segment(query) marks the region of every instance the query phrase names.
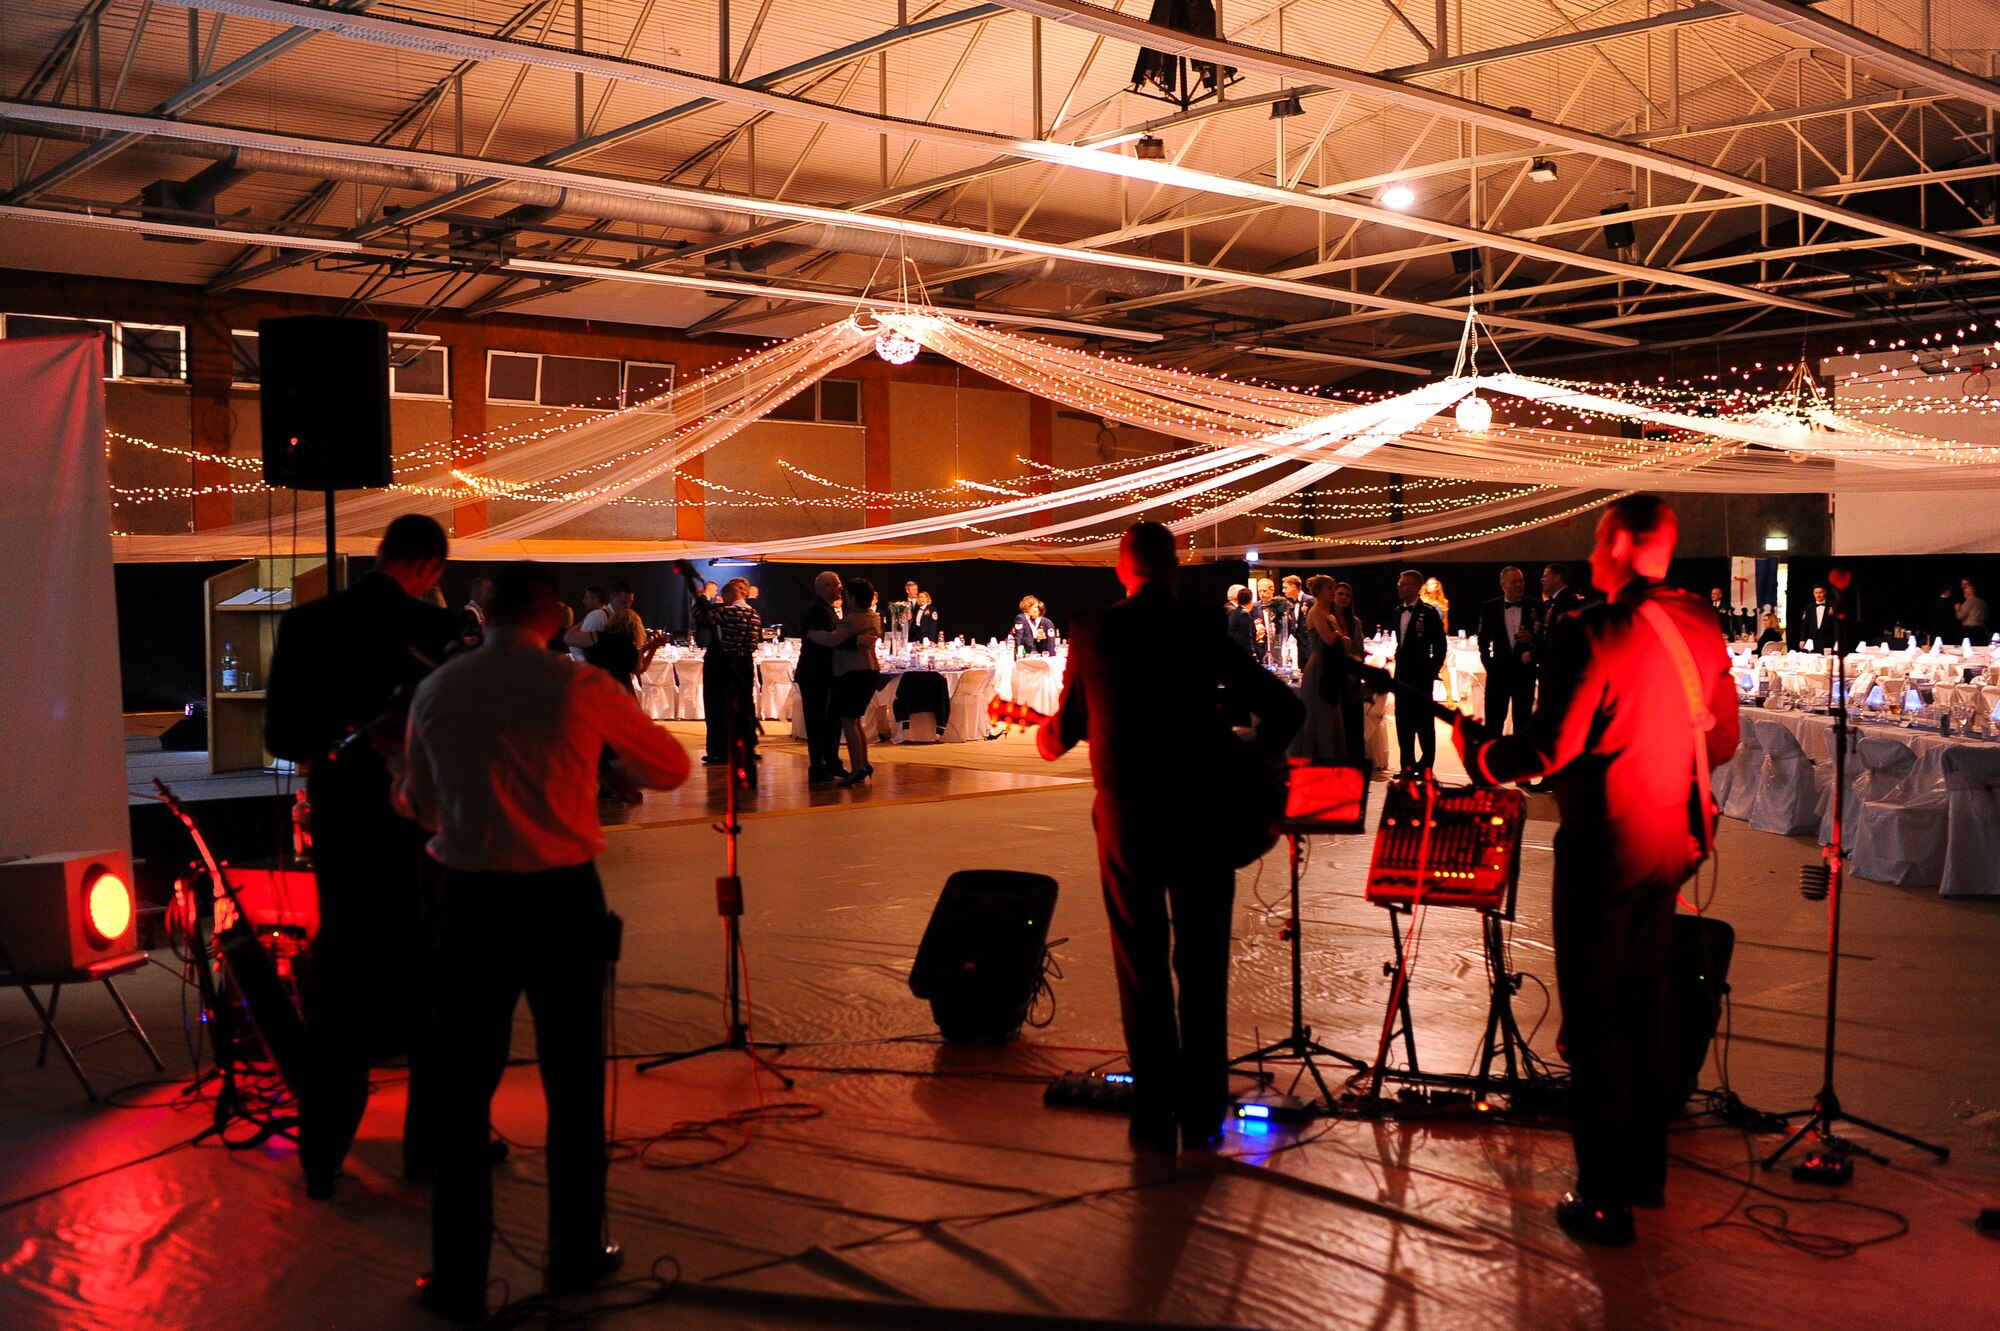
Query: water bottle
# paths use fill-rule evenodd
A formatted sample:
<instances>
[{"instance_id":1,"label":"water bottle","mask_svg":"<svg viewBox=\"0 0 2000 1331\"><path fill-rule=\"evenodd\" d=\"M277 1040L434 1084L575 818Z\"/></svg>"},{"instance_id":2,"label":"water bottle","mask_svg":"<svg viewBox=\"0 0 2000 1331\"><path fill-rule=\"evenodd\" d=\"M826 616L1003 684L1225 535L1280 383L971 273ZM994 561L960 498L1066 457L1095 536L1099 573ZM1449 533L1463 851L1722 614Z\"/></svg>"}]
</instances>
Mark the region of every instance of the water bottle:
<instances>
[{"instance_id":1,"label":"water bottle","mask_svg":"<svg viewBox=\"0 0 2000 1331\"><path fill-rule=\"evenodd\" d=\"M226 642L221 658L221 691L237 691L240 687L240 672L238 662L231 642Z\"/></svg>"}]
</instances>

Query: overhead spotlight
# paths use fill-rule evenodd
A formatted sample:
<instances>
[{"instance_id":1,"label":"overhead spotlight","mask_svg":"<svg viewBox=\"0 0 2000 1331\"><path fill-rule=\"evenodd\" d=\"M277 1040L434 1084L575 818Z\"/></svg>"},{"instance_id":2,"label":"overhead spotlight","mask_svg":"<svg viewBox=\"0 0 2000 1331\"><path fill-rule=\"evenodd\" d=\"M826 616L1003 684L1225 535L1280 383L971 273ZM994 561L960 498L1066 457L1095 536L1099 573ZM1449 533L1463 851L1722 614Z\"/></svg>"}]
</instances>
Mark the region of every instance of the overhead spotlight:
<instances>
[{"instance_id":1,"label":"overhead spotlight","mask_svg":"<svg viewBox=\"0 0 2000 1331\"><path fill-rule=\"evenodd\" d=\"M1281 99L1272 103L1270 109L1270 118L1275 120L1304 115L1304 109L1297 93L1292 93Z\"/></svg>"},{"instance_id":2,"label":"overhead spotlight","mask_svg":"<svg viewBox=\"0 0 2000 1331\"><path fill-rule=\"evenodd\" d=\"M1140 137L1134 144L1134 154L1137 159L1147 161L1163 161L1166 157L1166 146L1164 140L1156 136L1148 134Z\"/></svg>"},{"instance_id":3,"label":"overhead spotlight","mask_svg":"<svg viewBox=\"0 0 2000 1331\"><path fill-rule=\"evenodd\" d=\"M1409 209L1415 202L1415 192L1406 184L1399 182L1386 186L1378 198L1382 206L1400 211Z\"/></svg>"},{"instance_id":4,"label":"overhead spotlight","mask_svg":"<svg viewBox=\"0 0 2000 1331\"><path fill-rule=\"evenodd\" d=\"M1551 158L1539 157L1532 160L1528 175L1531 180L1540 183L1554 182L1558 177L1558 169L1556 164Z\"/></svg>"}]
</instances>

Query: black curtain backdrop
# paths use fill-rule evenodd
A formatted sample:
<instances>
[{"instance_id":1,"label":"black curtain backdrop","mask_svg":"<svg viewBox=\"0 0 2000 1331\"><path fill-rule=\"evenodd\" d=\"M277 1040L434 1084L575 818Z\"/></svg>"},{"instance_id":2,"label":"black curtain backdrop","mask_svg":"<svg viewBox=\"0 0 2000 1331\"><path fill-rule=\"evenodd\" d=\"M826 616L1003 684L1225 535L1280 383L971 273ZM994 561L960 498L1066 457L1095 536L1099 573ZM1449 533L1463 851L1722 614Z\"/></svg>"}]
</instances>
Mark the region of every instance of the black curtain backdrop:
<instances>
[{"instance_id":1,"label":"black curtain backdrop","mask_svg":"<svg viewBox=\"0 0 2000 1331\"><path fill-rule=\"evenodd\" d=\"M885 602L902 599L904 582L913 579L932 594L946 636L982 641L1007 634L1024 594L1040 597L1057 626L1065 631L1075 615L1108 604L1123 595L1112 569L973 560L833 566L842 576L861 575L873 581ZM174 711L203 696L203 582L234 561L167 564L120 564L115 572L124 704L126 711ZM2000 555L1915 555L1854 558L1790 557L1790 604L1793 611L1810 600L1810 587L1838 563L1855 575L1851 593L1862 640L1880 641L1896 623L1937 632L1944 603L1938 591L1969 576L1991 604L2000 593ZM1384 621L1395 603L1395 579L1405 566L1439 578L1451 603L1452 629L1474 630L1481 602L1498 594L1499 561L1429 561L1391 558L1310 570L1267 562L1257 570L1279 580L1286 571L1329 573L1355 586L1358 612L1371 627ZM665 562L552 565L564 595L580 612L583 587L623 580L633 585L638 612L648 625L680 634L689 626L683 582ZM823 565L779 562L737 567L726 563L696 567L719 583L743 575L759 588L757 607L766 624L783 624L791 637L812 595L812 580ZM1247 581L1248 566L1234 562L1190 565L1182 571L1182 593L1221 607L1229 584ZM1713 557L1675 561L1669 580L1705 597L1710 587L1727 587L1728 559ZM496 562L453 561L441 584L450 606L463 606L472 577L492 574ZM1531 590L1539 585L1541 566L1523 564ZM1587 582L1587 566L1571 565L1572 585ZM354 576L366 571L369 559L350 558Z\"/></svg>"}]
</instances>

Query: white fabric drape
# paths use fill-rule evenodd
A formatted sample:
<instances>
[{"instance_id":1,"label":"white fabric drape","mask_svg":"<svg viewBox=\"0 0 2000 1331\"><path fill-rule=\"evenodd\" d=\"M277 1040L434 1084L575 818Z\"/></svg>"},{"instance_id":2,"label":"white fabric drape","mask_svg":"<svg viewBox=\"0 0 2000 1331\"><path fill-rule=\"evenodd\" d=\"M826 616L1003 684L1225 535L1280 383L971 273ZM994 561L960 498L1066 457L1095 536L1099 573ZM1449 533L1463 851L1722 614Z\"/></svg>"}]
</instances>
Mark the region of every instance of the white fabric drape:
<instances>
[{"instance_id":1,"label":"white fabric drape","mask_svg":"<svg viewBox=\"0 0 2000 1331\"><path fill-rule=\"evenodd\" d=\"M461 555L655 559L683 552L748 556L909 559L982 553L1033 559L1102 559L1120 526L1139 516L1161 517L1182 534L1248 515L1363 461L1373 470L1510 487L1511 493L1401 520L1354 524L1308 536L1278 532L1259 547L1282 553L1396 543L1433 552L1471 545L1569 515L1591 494L1634 490L1791 493L1833 490L1836 458L1840 489L1920 492L2000 488L2000 463L1983 450L1863 424L1811 403L1797 416L1698 417L1516 374L1452 375L1407 394L1357 405L1094 355L923 311L900 309L841 321L711 372L643 406L541 437L473 443L485 460L453 467L448 446L433 446L395 489L347 499L340 512L344 548L364 551L391 516L408 510L442 513L471 500L488 499L499 520L455 543ZM883 330L893 330L994 380L1105 418L1186 439L1199 446L1109 477L1092 474L1047 493L1005 493L988 504L939 508L892 522L761 542L563 542L559 528L718 447L814 381L865 353ZM1510 396L1540 408L1651 424L1661 437L1633 439L1574 430L1500 423L1478 432L1458 428L1448 409L1470 393ZM118 538L120 558L189 558L258 553L269 539L262 523L196 533ZM303 545L321 541L318 513L300 511L295 536Z\"/></svg>"}]
</instances>

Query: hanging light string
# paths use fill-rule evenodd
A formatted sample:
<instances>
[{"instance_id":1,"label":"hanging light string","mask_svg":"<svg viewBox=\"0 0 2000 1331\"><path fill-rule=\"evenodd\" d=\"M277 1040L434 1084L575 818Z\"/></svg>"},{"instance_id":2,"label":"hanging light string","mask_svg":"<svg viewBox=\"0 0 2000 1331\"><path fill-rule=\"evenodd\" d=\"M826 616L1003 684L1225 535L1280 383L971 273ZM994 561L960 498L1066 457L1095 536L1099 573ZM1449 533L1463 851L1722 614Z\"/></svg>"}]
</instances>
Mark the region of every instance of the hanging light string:
<instances>
[{"instance_id":1,"label":"hanging light string","mask_svg":"<svg viewBox=\"0 0 2000 1331\"><path fill-rule=\"evenodd\" d=\"M1528 495L1561 488L1787 491L1834 488L1829 459L1842 461L1840 488L2000 487L1996 450L1860 423L1816 397L1801 408L1796 384L1788 412L1769 394L1729 417L1647 406L1599 386L1576 387L1513 373L1454 375L1410 393L1356 403L1132 363L909 309L876 311L867 326L850 318L752 355L634 407L587 422L512 435L481 460L406 469L396 488L351 499L344 513L358 537L412 506L437 512L480 497L501 505L498 522L461 545L468 552L527 540L608 503L664 510L675 502L637 492L680 469L869 347L881 328L892 328L986 376L1101 417L1186 438L1197 447L1102 468L1030 470L1074 483L1043 490L998 478L896 495L897 503L943 511L831 534L758 543L743 550L779 554L829 547L878 548L977 523L985 532L933 549L988 549L1001 526L1026 518L1035 539L1101 530L1110 522L1157 506L1203 502L1172 524L1179 532L1301 503L1294 497L1343 468L1359 464L1463 482L1522 485ZM1643 427L1635 440L1581 429L1501 423L1479 430L1456 429L1439 414L1477 387L1577 421L1614 420ZM185 557L193 545L216 549L256 524L239 524L218 532L127 539L125 556ZM730 503L838 508L874 498L870 491L825 487L801 500L745 492ZM124 487L117 497L128 504L167 494L168 487ZM425 458L479 451L457 440L421 450ZM1475 369L1476 329L1468 320L1465 367ZM203 493L256 493L226 482ZM304 536L316 518L300 514Z\"/></svg>"}]
</instances>

